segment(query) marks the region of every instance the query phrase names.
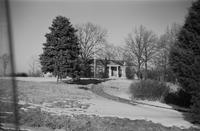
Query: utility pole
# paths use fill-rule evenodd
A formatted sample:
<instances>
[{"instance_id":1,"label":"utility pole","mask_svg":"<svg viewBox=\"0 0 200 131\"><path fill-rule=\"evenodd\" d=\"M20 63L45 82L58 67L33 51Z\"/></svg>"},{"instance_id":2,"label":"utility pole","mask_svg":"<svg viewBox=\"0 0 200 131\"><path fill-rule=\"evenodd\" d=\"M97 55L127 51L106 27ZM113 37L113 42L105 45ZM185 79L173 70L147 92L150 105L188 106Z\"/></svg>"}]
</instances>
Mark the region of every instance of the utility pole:
<instances>
[{"instance_id":1,"label":"utility pole","mask_svg":"<svg viewBox=\"0 0 200 131\"><path fill-rule=\"evenodd\" d=\"M13 51L13 39L11 21L12 21L11 18L10 5L10 1L8 0L4 0L6 15L7 26L8 36L8 43L10 56L11 68L11 74L14 74L15 72L15 65ZM13 101L13 105L14 111L13 109L14 118L15 130L18 131L20 130L19 125L20 125L19 122L18 105L18 99L17 94L18 96L17 89L17 84L15 80L15 78L13 75L11 78L12 87Z\"/></svg>"}]
</instances>

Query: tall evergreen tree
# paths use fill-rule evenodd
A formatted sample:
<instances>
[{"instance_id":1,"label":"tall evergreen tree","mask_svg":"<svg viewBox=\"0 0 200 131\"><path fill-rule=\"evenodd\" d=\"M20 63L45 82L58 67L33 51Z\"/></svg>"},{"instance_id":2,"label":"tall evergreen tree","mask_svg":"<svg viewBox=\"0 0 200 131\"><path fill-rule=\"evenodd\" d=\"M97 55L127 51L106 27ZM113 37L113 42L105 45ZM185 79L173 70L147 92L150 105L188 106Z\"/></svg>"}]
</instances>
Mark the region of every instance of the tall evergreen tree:
<instances>
[{"instance_id":1,"label":"tall evergreen tree","mask_svg":"<svg viewBox=\"0 0 200 131\"><path fill-rule=\"evenodd\" d=\"M49 72L53 73L53 75L57 76L57 80L64 78L62 77L70 76L73 78L75 78L77 74L78 70L78 60L80 52L80 48L78 42L77 36L75 35L76 31L75 29L70 22L68 18L61 16L57 16L53 21L51 27L49 27L50 31L50 33L45 34L46 39L46 43L43 44L43 52L40 56L40 60L42 68L42 72L46 73Z\"/></svg>"},{"instance_id":2,"label":"tall evergreen tree","mask_svg":"<svg viewBox=\"0 0 200 131\"><path fill-rule=\"evenodd\" d=\"M198 0L191 5L193 6L189 9L189 13L186 18L185 23L180 32L178 38L178 40L171 50L170 55L170 63L171 67L176 75L179 83L180 83L184 90L188 92L192 95L192 104L193 102L192 108L195 113L195 114L193 118L198 121L200 122L200 0Z\"/></svg>"}]
</instances>

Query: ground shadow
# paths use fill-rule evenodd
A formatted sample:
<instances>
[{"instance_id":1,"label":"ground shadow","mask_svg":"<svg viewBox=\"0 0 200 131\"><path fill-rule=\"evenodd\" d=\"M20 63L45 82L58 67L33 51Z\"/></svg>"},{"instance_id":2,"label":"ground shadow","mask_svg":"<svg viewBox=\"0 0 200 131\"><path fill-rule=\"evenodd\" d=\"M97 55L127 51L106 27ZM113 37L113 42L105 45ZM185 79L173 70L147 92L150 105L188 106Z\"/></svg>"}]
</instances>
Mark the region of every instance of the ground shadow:
<instances>
[{"instance_id":1,"label":"ground shadow","mask_svg":"<svg viewBox=\"0 0 200 131\"><path fill-rule=\"evenodd\" d=\"M98 84L109 80L111 79L82 79L78 80L67 80L63 81L64 83L71 84L83 85L96 84Z\"/></svg>"},{"instance_id":2,"label":"ground shadow","mask_svg":"<svg viewBox=\"0 0 200 131\"><path fill-rule=\"evenodd\" d=\"M187 108L171 104L167 104L169 105L173 108L172 109L176 110L180 112L181 112L182 115L184 120L188 121L189 122L195 126L196 127L192 127L191 130L191 131L195 130L193 131L200 131L200 125L199 121L195 120L194 117L196 114L195 113L191 111L191 108Z\"/></svg>"},{"instance_id":3,"label":"ground shadow","mask_svg":"<svg viewBox=\"0 0 200 131\"><path fill-rule=\"evenodd\" d=\"M200 123L196 120L194 119L195 113L191 111L191 108L190 108L192 104L191 100L192 98L192 96L188 93L182 90L177 91L179 92L173 92L169 93L166 97L165 95L165 100L164 100L166 104L170 105L173 109L181 112L182 114L184 119L189 122L199 127L200 129Z\"/></svg>"},{"instance_id":4,"label":"ground shadow","mask_svg":"<svg viewBox=\"0 0 200 131\"><path fill-rule=\"evenodd\" d=\"M184 112L182 113L183 115L185 120L193 124L199 128L200 130L200 122L194 119L194 116L197 114L190 112Z\"/></svg>"},{"instance_id":5,"label":"ground shadow","mask_svg":"<svg viewBox=\"0 0 200 131\"><path fill-rule=\"evenodd\" d=\"M200 128L200 123L196 120L194 119L195 113L193 112L192 111L190 107L185 107L177 105L171 104L167 104L172 107L172 109L176 110L180 112L181 112L182 115L184 120L185 120L189 122L198 128L199 131Z\"/></svg>"}]
</instances>

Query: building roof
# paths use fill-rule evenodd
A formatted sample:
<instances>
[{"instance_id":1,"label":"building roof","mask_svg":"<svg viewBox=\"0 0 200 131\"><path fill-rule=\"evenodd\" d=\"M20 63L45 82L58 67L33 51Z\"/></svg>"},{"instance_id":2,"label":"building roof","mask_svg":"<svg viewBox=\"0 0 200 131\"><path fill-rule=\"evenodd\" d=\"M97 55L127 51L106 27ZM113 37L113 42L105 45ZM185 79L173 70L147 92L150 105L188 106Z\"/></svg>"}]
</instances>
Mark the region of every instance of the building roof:
<instances>
[{"instance_id":1,"label":"building roof","mask_svg":"<svg viewBox=\"0 0 200 131\"><path fill-rule=\"evenodd\" d=\"M123 66L124 65L124 61L114 60L109 60L108 65L118 65Z\"/></svg>"},{"instance_id":2,"label":"building roof","mask_svg":"<svg viewBox=\"0 0 200 131\"><path fill-rule=\"evenodd\" d=\"M124 61L120 60L107 60L108 64L107 62L107 65L118 65L123 66L124 65ZM99 65L104 65L104 61L105 62L107 61L104 59L96 59L96 64ZM94 64L94 59L90 59L90 64L94 65L92 64Z\"/></svg>"}]
</instances>

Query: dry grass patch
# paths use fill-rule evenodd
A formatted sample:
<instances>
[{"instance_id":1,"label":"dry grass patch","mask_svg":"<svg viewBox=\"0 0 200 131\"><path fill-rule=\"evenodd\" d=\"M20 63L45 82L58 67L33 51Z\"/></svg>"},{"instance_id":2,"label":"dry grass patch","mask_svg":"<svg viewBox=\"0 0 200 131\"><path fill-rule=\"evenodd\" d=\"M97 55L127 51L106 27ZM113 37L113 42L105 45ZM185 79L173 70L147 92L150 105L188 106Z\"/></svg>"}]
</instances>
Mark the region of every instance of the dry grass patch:
<instances>
[{"instance_id":1,"label":"dry grass patch","mask_svg":"<svg viewBox=\"0 0 200 131\"><path fill-rule=\"evenodd\" d=\"M198 131L198 129L193 128L187 129L183 129L183 130L177 127L166 127L160 124L156 124L150 121L140 120L131 120L124 118L125 119L114 117L101 117L94 115L90 116L84 115L76 115L70 116L64 115L60 116L54 115L44 112L42 112L38 107L37 109L33 109L23 113L22 118L20 122L21 124L33 127L47 127L51 129L62 129L66 131L134 131L184 131Z\"/></svg>"},{"instance_id":2,"label":"dry grass patch","mask_svg":"<svg viewBox=\"0 0 200 131\"><path fill-rule=\"evenodd\" d=\"M86 99L90 99L94 96L93 95L90 91L83 90L78 88L80 86L78 85L74 85L62 83L57 84L52 82L53 83L47 82L41 82L43 83L35 82L28 82L18 81L17 83L18 87L19 97L20 100L33 103L40 104L44 102L63 101L61 100L71 99L75 99L79 100Z\"/></svg>"}]
</instances>

